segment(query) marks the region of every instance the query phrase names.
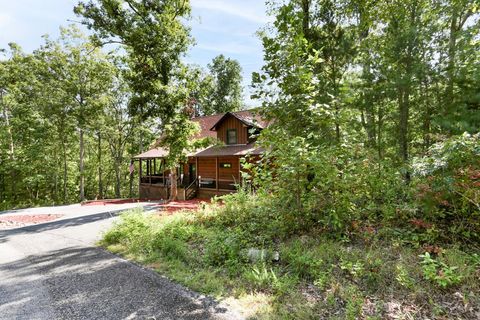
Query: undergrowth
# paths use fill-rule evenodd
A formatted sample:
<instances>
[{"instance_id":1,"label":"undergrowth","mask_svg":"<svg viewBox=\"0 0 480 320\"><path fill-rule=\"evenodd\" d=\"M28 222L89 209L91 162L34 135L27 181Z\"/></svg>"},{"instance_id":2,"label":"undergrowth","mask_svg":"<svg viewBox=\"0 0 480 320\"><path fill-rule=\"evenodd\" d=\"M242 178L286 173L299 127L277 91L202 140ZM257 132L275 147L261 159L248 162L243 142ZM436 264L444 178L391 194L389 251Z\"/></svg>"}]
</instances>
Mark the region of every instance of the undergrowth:
<instances>
[{"instance_id":1,"label":"undergrowth","mask_svg":"<svg viewBox=\"0 0 480 320\"><path fill-rule=\"evenodd\" d=\"M278 221L260 216L258 199L242 200L246 195L241 193L234 196L237 200L235 205L228 199L224 205L217 203L196 212L184 212L171 216L147 215L137 210L123 214L121 220L104 235L101 244L113 251L150 266L173 279L197 291L224 299L234 298L250 318L269 319L382 319L400 317L411 317L415 318L440 317L464 319L474 319L480 310L479 292L480 259L478 253L453 246L433 248L412 245L410 241L403 241L397 237L385 238L390 231L382 231L373 236L367 232L339 240L318 230L294 236L287 236L275 231ZM252 260L247 251L253 248L264 249L265 253ZM272 259L274 252L278 252L279 261ZM256 210L257 217L248 213ZM261 225L267 226L262 231Z\"/></svg>"},{"instance_id":2,"label":"undergrowth","mask_svg":"<svg viewBox=\"0 0 480 320\"><path fill-rule=\"evenodd\" d=\"M276 152L257 161L256 165L244 163L247 178L251 178L251 190L243 189L235 194L225 196L196 212L188 212L163 217L135 212L125 214L117 225L104 236L103 245L154 267L159 271L198 291L221 297L235 297L248 302L252 317L279 319L414 319L434 318L477 319L480 312L480 260L479 256L480 224L480 135L465 134L436 143L424 156L413 161L410 168L397 168L386 160L379 161L370 154L344 146L336 146L326 150L311 147L304 139L291 140L278 147ZM267 162L276 160L276 165Z\"/></svg>"}]
</instances>

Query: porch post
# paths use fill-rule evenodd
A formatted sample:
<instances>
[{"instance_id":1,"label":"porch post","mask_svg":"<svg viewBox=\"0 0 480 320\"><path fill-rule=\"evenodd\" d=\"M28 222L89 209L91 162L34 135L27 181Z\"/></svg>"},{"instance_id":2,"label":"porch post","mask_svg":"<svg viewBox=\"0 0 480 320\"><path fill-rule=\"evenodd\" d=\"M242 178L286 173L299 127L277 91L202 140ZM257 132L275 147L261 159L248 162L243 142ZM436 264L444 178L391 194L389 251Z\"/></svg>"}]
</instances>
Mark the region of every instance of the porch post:
<instances>
[{"instance_id":1,"label":"porch post","mask_svg":"<svg viewBox=\"0 0 480 320\"><path fill-rule=\"evenodd\" d=\"M154 158L154 170L153 174L156 175L156 169L157 171L156 162L156 158Z\"/></svg>"},{"instance_id":2,"label":"porch post","mask_svg":"<svg viewBox=\"0 0 480 320\"><path fill-rule=\"evenodd\" d=\"M218 157L216 157L216 162L215 160L216 168L216 189L218 192L219 188L219 181L218 178L219 180L218 164L219 166L218 161Z\"/></svg>"},{"instance_id":3,"label":"porch post","mask_svg":"<svg viewBox=\"0 0 480 320\"><path fill-rule=\"evenodd\" d=\"M151 177L151 159L148 159L147 164L147 170L149 178L149 184L152 184Z\"/></svg>"},{"instance_id":4,"label":"porch post","mask_svg":"<svg viewBox=\"0 0 480 320\"><path fill-rule=\"evenodd\" d=\"M139 183L141 183L142 177L142 160L140 157L139 162L139 181L140 179Z\"/></svg>"},{"instance_id":5,"label":"porch post","mask_svg":"<svg viewBox=\"0 0 480 320\"><path fill-rule=\"evenodd\" d=\"M195 173L196 177L194 178L198 179L198 171L199 173L198 166L198 157L195 157Z\"/></svg>"},{"instance_id":6,"label":"porch post","mask_svg":"<svg viewBox=\"0 0 480 320\"><path fill-rule=\"evenodd\" d=\"M241 169L241 159L242 158L238 157L238 184L240 187L242 184Z\"/></svg>"},{"instance_id":7,"label":"porch post","mask_svg":"<svg viewBox=\"0 0 480 320\"><path fill-rule=\"evenodd\" d=\"M162 176L163 184L164 188L166 184L165 177L165 160L166 159L162 158Z\"/></svg>"}]
</instances>

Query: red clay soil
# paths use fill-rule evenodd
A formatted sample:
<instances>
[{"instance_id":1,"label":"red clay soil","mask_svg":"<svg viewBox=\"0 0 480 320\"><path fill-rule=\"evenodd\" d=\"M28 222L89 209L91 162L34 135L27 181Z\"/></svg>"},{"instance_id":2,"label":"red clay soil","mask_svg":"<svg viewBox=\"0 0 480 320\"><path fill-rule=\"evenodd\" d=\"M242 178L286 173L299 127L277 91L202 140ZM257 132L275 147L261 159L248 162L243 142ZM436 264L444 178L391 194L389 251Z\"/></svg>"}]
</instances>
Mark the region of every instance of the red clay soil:
<instances>
[{"instance_id":1,"label":"red clay soil","mask_svg":"<svg viewBox=\"0 0 480 320\"><path fill-rule=\"evenodd\" d=\"M182 210L197 210L201 202L205 202L209 203L211 199L192 199L194 200L176 201L172 201L165 203L159 204L157 205L159 213L164 214L171 214L177 211ZM93 200L82 203L82 206L92 206L116 204L121 204L141 202L159 201L161 200L149 199L104 199L102 200Z\"/></svg>"},{"instance_id":2,"label":"red clay soil","mask_svg":"<svg viewBox=\"0 0 480 320\"><path fill-rule=\"evenodd\" d=\"M118 204L122 204L133 203L142 202L159 201L159 199L103 199L101 200L92 200L86 201L82 203L82 206L92 206L103 205Z\"/></svg>"},{"instance_id":3,"label":"red clay soil","mask_svg":"<svg viewBox=\"0 0 480 320\"><path fill-rule=\"evenodd\" d=\"M168 215L172 214L177 211L182 210L197 210L199 207L201 202L210 202L210 200L208 199L192 199L194 200L178 201L171 201L165 204L159 205L159 213L163 215Z\"/></svg>"},{"instance_id":4,"label":"red clay soil","mask_svg":"<svg viewBox=\"0 0 480 320\"><path fill-rule=\"evenodd\" d=\"M43 214L41 215L26 215L0 216L0 229L8 229L26 226L41 223L47 222L58 219L64 215L60 214Z\"/></svg>"}]
</instances>

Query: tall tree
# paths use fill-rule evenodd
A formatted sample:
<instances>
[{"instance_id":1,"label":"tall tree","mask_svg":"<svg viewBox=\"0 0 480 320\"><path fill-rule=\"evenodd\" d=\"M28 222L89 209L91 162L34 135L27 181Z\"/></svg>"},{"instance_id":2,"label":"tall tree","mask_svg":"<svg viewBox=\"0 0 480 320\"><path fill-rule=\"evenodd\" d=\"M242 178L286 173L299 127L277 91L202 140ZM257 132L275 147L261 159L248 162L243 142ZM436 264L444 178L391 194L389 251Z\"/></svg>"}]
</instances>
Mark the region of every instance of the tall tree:
<instances>
[{"instance_id":1,"label":"tall tree","mask_svg":"<svg viewBox=\"0 0 480 320\"><path fill-rule=\"evenodd\" d=\"M117 43L123 45L129 57L129 69L125 76L132 92L130 103L131 113L139 115L141 120L153 116L158 117L161 130L174 126L181 126L172 130L164 130L164 140L176 145L181 145L191 136L191 130L183 130L183 128L191 128L193 125L183 125L190 120L183 111L188 103L190 94L184 84L184 74L180 58L186 51L191 41L189 30L184 24L183 19L189 16L190 10L189 1L179 0L145 1L123 0L101 0L96 1L80 2L75 8L75 13L83 17L83 23L95 31L94 38L99 45L110 43ZM178 157L171 152L168 163L172 173L171 181L172 191L176 188L176 178L175 169L178 164Z\"/></svg>"},{"instance_id":2,"label":"tall tree","mask_svg":"<svg viewBox=\"0 0 480 320\"><path fill-rule=\"evenodd\" d=\"M91 129L93 121L103 107L101 103L105 103L105 94L111 86L113 79L112 68L104 55L90 43L87 40L75 27L61 28L61 36L59 41L53 42L48 40L43 50L45 55L53 55L57 58L51 59L62 59L63 63L57 71L63 76L62 81L57 87L63 90L64 101L70 108L68 111L75 121L75 125L78 132L79 152L78 164L79 168L79 197L80 201L85 201L85 132ZM47 72L51 72L54 70L49 68Z\"/></svg>"},{"instance_id":3,"label":"tall tree","mask_svg":"<svg viewBox=\"0 0 480 320\"><path fill-rule=\"evenodd\" d=\"M205 98L202 109L205 115L213 114L239 110L242 106L242 84L241 67L238 61L233 59L227 58L223 55L219 55L213 59L211 63L207 65L209 72L209 77L205 78L205 86L211 90Z\"/></svg>"}]
</instances>

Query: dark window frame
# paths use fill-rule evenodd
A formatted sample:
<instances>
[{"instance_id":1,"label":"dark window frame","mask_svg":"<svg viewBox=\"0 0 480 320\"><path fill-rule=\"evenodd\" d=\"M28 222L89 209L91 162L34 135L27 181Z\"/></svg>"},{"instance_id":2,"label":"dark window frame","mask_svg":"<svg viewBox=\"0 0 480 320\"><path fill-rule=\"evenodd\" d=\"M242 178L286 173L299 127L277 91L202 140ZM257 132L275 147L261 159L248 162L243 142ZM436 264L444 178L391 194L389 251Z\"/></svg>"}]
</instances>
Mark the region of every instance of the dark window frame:
<instances>
[{"instance_id":1,"label":"dark window frame","mask_svg":"<svg viewBox=\"0 0 480 320\"><path fill-rule=\"evenodd\" d=\"M226 144L229 145L233 145L238 143L238 134L237 129L227 129L226 134ZM229 133L231 132L235 132L235 140L234 142L230 141L230 137Z\"/></svg>"}]
</instances>

